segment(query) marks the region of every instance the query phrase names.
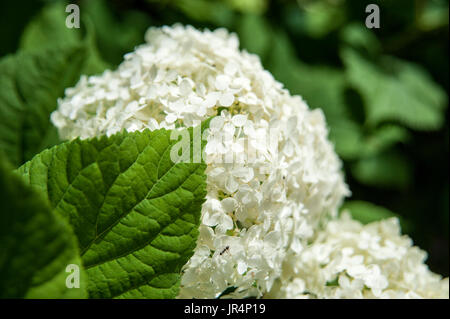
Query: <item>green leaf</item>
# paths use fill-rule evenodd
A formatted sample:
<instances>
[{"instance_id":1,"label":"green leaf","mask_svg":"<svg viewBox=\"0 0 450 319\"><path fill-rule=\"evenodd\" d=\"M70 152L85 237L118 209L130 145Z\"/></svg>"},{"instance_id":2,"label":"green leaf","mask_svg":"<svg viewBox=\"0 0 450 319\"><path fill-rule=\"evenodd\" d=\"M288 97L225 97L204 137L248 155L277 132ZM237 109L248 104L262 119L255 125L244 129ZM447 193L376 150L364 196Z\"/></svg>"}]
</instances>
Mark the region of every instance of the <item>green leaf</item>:
<instances>
[{"instance_id":1,"label":"green leaf","mask_svg":"<svg viewBox=\"0 0 450 319\"><path fill-rule=\"evenodd\" d=\"M321 1L313 1L309 2L306 2L306 4L299 3L303 8L305 13L304 18L304 26L305 30L310 37L320 38L325 36L337 28L344 23L345 19L345 11L342 6L333 4L333 3Z\"/></svg>"},{"instance_id":2,"label":"green leaf","mask_svg":"<svg viewBox=\"0 0 450 319\"><path fill-rule=\"evenodd\" d=\"M361 48L365 49L369 53L374 54L378 54L381 50L381 45L375 34L362 23L352 23L345 26L340 32L340 37L342 41L346 44L351 46L355 48Z\"/></svg>"},{"instance_id":3,"label":"green leaf","mask_svg":"<svg viewBox=\"0 0 450 319\"><path fill-rule=\"evenodd\" d=\"M409 222L404 219L400 216L386 208L366 201L355 200L353 201L346 201L342 206L340 211L347 211L351 213L352 218L357 220L364 224L370 223L389 218L395 217L399 219L404 232L408 232L410 230L410 226Z\"/></svg>"},{"instance_id":4,"label":"green leaf","mask_svg":"<svg viewBox=\"0 0 450 319\"><path fill-rule=\"evenodd\" d=\"M383 153L370 157L361 159L351 167L353 177L362 184L381 188L392 189L404 189L411 183L412 171L410 161L400 153L392 151L390 152Z\"/></svg>"},{"instance_id":5,"label":"green leaf","mask_svg":"<svg viewBox=\"0 0 450 319\"><path fill-rule=\"evenodd\" d=\"M216 0L175 0L170 2L170 4L182 12L187 16L192 19L201 22L208 22L218 26L226 27L230 28L232 26L235 15L232 9L225 2ZM146 0L151 2L155 0L153 0Z\"/></svg>"},{"instance_id":6,"label":"green leaf","mask_svg":"<svg viewBox=\"0 0 450 319\"><path fill-rule=\"evenodd\" d=\"M425 7L421 15L417 16L417 27L423 31L428 31L436 29L441 27L448 26L449 22L448 14L449 10L449 5L448 1L431 1L424 3Z\"/></svg>"},{"instance_id":7,"label":"green leaf","mask_svg":"<svg viewBox=\"0 0 450 319\"><path fill-rule=\"evenodd\" d=\"M368 126L374 126L386 121L396 121L416 130L430 130L439 129L444 122L444 113L446 105L446 96L444 91L434 83L428 74L418 66L391 58L384 57L383 63L390 68L390 73L384 72L378 67L366 60L353 50L345 48L341 55L347 69L348 79L352 86L359 91L365 102Z\"/></svg>"},{"instance_id":8,"label":"green leaf","mask_svg":"<svg viewBox=\"0 0 450 319\"><path fill-rule=\"evenodd\" d=\"M56 131L50 122L50 113L57 107L57 98L63 96L65 88L73 85L78 79L80 75L80 70L86 55L84 47L65 47L44 50L37 52L21 52L15 55L6 57L0 60L0 120L0 147L15 166L19 166L42 150L55 144L58 140Z\"/></svg>"},{"instance_id":9,"label":"green leaf","mask_svg":"<svg viewBox=\"0 0 450 319\"><path fill-rule=\"evenodd\" d=\"M4 158L0 155L0 240L1 244L0 257L0 298L86 298L86 280L83 272L80 273L80 288L66 288L66 278L71 274L66 272L66 266L73 264L79 266L81 271L81 261L75 237L70 227L64 219L54 214L45 199L22 182L19 176L12 173Z\"/></svg>"},{"instance_id":10,"label":"green leaf","mask_svg":"<svg viewBox=\"0 0 450 319\"><path fill-rule=\"evenodd\" d=\"M344 118L339 121L330 121L331 130L330 131L330 139L335 145L336 152L345 160L355 160L359 159L363 161L368 158L374 157L381 153L389 150L398 143L409 141L410 136L409 132L404 128L396 125L385 125L368 134L364 134L363 129L359 124L353 121Z\"/></svg>"},{"instance_id":11,"label":"green leaf","mask_svg":"<svg viewBox=\"0 0 450 319\"><path fill-rule=\"evenodd\" d=\"M134 50L135 46L140 45L144 40L144 34L148 27L153 24L149 16L142 11L132 10L121 10L120 15L114 14L111 8L111 3L103 0L86 0L80 2L80 10L82 13L82 20L91 22L88 35L95 33L96 42L103 58L109 63L115 65L123 61L123 55Z\"/></svg>"},{"instance_id":12,"label":"green leaf","mask_svg":"<svg viewBox=\"0 0 450 319\"><path fill-rule=\"evenodd\" d=\"M312 108L320 108L324 111L328 122L336 121L340 121L343 117L347 117L345 107L343 92L346 84L344 74L337 69L320 65L312 66L305 64L298 60L295 54L295 50L289 40L285 33L280 32L274 37L269 59L267 66L277 80L284 84L291 94L299 94L308 104Z\"/></svg>"},{"instance_id":13,"label":"green leaf","mask_svg":"<svg viewBox=\"0 0 450 319\"><path fill-rule=\"evenodd\" d=\"M348 120L344 118L344 119L337 121L333 121L329 123L331 127L330 134L330 140L334 143L336 152L344 159L349 160L353 159L357 159L363 156L365 151L364 136L361 129L360 125L359 125L353 121Z\"/></svg>"},{"instance_id":14,"label":"green leaf","mask_svg":"<svg viewBox=\"0 0 450 319\"><path fill-rule=\"evenodd\" d=\"M402 142L406 142L410 139L410 135L408 131L404 128L400 126L394 125L384 125L378 129L369 136L364 140L365 150L364 155L369 156L375 155L380 153L390 148L396 144Z\"/></svg>"},{"instance_id":15,"label":"green leaf","mask_svg":"<svg viewBox=\"0 0 450 319\"><path fill-rule=\"evenodd\" d=\"M238 32L240 41L242 48L250 52L258 55L263 60L267 53L270 48L271 39L272 35L272 31L266 21L259 15L248 14L243 16L239 21L238 26Z\"/></svg>"},{"instance_id":16,"label":"green leaf","mask_svg":"<svg viewBox=\"0 0 450 319\"><path fill-rule=\"evenodd\" d=\"M22 34L20 48L25 51L33 51L57 47L68 48L75 46L84 46L86 50L86 55L85 60L80 70L80 74L84 74L91 75L103 72L105 69L110 68L110 65L103 61L97 49L95 32L93 23L88 16L84 14L86 11L80 8L81 14L81 28L67 28L65 24L68 13L65 12L66 3L63 1L58 1L45 6L40 13L27 26Z\"/></svg>"},{"instance_id":17,"label":"green leaf","mask_svg":"<svg viewBox=\"0 0 450 319\"><path fill-rule=\"evenodd\" d=\"M305 13L304 18L304 27L307 34L312 37L317 38L322 38L342 25L345 21L346 17L346 13L342 6L333 4L333 3L322 1L312 1L305 4L298 3L302 6Z\"/></svg>"},{"instance_id":18,"label":"green leaf","mask_svg":"<svg viewBox=\"0 0 450 319\"><path fill-rule=\"evenodd\" d=\"M268 6L268 0L226 0L229 4L229 6L243 13L246 13L261 14L265 12Z\"/></svg>"},{"instance_id":19,"label":"green leaf","mask_svg":"<svg viewBox=\"0 0 450 319\"><path fill-rule=\"evenodd\" d=\"M368 202L355 200L356 201L348 201L343 204L341 211L348 210L354 219L359 221L364 224L366 224L388 218L394 217L398 217L396 214L385 208Z\"/></svg>"},{"instance_id":20,"label":"green leaf","mask_svg":"<svg viewBox=\"0 0 450 319\"><path fill-rule=\"evenodd\" d=\"M353 159L361 157L365 153L364 136L361 125L352 119L349 111L346 107L346 102L344 98L344 92L347 84L343 72L334 68L323 66L313 66L304 64L296 58L294 49L285 34L280 32L274 38L274 42L271 51L268 67L277 80L281 81L292 94L300 94L312 109L319 108L325 113L327 123L330 127L329 137L334 144L337 152L340 156L346 159Z\"/></svg>"},{"instance_id":21,"label":"green leaf","mask_svg":"<svg viewBox=\"0 0 450 319\"><path fill-rule=\"evenodd\" d=\"M55 211L69 220L78 239L82 257L89 279L89 295L93 298L174 298L178 293L181 268L191 256L196 243L201 208L206 192L205 163L173 163L170 158L171 148L177 142L170 139L171 132L163 129L151 132L120 133L110 137L87 140L77 140L59 145L42 153L20 168L19 172L37 189L44 193Z\"/></svg>"},{"instance_id":22,"label":"green leaf","mask_svg":"<svg viewBox=\"0 0 450 319\"><path fill-rule=\"evenodd\" d=\"M58 45L71 46L79 44L80 40L80 31L76 28L66 28L65 21L68 14L65 11L66 3L58 1L44 7L44 9L35 17L30 21L23 32L20 42L20 46L22 49L31 50L39 48L51 46L56 44Z\"/></svg>"}]
</instances>

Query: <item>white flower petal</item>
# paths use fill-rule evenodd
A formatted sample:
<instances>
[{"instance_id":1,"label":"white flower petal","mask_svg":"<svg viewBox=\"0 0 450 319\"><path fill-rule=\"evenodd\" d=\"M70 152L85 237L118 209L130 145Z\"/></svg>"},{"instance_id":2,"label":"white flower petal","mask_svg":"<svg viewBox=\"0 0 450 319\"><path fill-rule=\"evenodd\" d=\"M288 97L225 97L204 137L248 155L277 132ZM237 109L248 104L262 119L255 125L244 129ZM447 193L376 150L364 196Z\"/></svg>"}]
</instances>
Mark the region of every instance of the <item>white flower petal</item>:
<instances>
[{"instance_id":1,"label":"white flower petal","mask_svg":"<svg viewBox=\"0 0 450 319\"><path fill-rule=\"evenodd\" d=\"M234 94L232 93L225 93L221 95L219 99L219 105L226 107L228 107L232 105L234 101Z\"/></svg>"}]
</instances>

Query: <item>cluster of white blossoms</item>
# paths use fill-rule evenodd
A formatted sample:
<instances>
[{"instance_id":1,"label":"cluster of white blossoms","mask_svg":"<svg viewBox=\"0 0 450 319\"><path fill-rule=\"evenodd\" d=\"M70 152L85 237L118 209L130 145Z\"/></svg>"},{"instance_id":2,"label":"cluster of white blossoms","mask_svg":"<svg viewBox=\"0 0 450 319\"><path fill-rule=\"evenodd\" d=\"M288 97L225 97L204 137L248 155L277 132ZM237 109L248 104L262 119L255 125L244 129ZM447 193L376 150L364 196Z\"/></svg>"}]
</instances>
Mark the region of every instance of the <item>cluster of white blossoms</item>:
<instances>
[{"instance_id":1,"label":"cluster of white blossoms","mask_svg":"<svg viewBox=\"0 0 450 319\"><path fill-rule=\"evenodd\" d=\"M146 43L136 48L115 71L105 71L102 75L81 78L76 87L66 89L66 96L58 101L59 109L52 114L52 119L62 138L69 139L113 134L124 129L131 131L146 129L188 127L214 116L207 133L206 156L207 196L202 208L200 232L195 253L183 269L180 298L253 297L383 297L448 295L441 286L443 281L429 272L423 262L423 253L411 246L410 240L400 237L394 221L388 221L365 227L350 220L336 218L343 197L350 195L341 172L341 163L327 137L328 132L322 110L310 110L300 96L293 96L263 68L258 57L240 50L237 36L222 29L200 31L188 26L174 25L173 27L151 28L146 33Z\"/></svg>"},{"instance_id":2,"label":"cluster of white blossoms","mask_svg":"<svg viewBox=\"0 0 450 319\"><path fill-rule=\"evenodd\" d=\"M412 240L407 236L401 235L398 219L393 218L364 225L352 219L345 211L340 218L331 221L327 224L326 229L317 233L312 244L300 252L299 256L287 262L281 278L267 296L277 298L449 298L449 280L431 272L424 262L426 258L426 253L413 245Z\"/></svg>"}]
</instances>

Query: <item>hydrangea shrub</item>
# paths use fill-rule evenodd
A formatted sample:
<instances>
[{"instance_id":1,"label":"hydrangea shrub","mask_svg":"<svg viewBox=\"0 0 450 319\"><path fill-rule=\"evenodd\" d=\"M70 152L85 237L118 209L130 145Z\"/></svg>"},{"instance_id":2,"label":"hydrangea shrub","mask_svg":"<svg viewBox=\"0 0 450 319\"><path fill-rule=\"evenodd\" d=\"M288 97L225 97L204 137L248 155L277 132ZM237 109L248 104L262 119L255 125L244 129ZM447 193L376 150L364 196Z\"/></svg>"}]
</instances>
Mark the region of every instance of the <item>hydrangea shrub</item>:
<instances>
[{"instance_id":1,"label":"hydrangea shrub","mask_svg":"<svg viewBox=\"0 0 450 319\"><path fill-rule=\"evenodd\" d=\"M425 253L412 245L410 238L401 236L397 219L391 219L363 226L346 215L338 216L338 209L346 196L351 195L341 172L341 162L328 139L328 132L324 116L320 109L311 110L300 96L292 95L264 69L258 57L240 50L237 36L223 29L199 31L189 26L174 25L173 27L151 28L146 32L146 42L127 55L117 70L90 77L83 76L75 87L67 89L51 119L63 139L88 138L105 135L110 136L123 130L134 131L190 127L212 117L206 137L205 156L207 183L207 195L201 211L201 224L194 254L183 268L179 298L252 297L301 298L307 297L328 298L353 298L448 297L448 280L430 272L424 263Z\"/></svg>"}]
</instances>

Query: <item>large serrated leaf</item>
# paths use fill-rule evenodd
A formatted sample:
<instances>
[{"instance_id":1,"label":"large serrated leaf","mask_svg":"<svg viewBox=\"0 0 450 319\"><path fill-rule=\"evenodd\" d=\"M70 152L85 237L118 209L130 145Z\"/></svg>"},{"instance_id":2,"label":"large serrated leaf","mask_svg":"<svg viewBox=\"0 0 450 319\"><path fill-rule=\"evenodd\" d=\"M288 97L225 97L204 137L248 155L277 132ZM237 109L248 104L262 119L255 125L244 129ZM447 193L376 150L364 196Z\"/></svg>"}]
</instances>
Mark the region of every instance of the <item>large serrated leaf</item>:
<instances>
[{"instance_id":1,"label":"large serrated leaf","mask_svg":"<svg viewBox=\"0 0 450 319\"><path fill-rule=\"evenodd\" d=\"M52 213L51 208L43 197L21 181L19 177L12 173L2 157L0 158L0 298L82 298L87 296L85 285L86 280L82 272L81 263L75 237L70 227L64 219ZM66 279L70 274L66 272L66 267L72 264L77 265L81 272L79 288L67 288Z\"/></svg>"},{"instance_id":2,"label":"large serrated leaf","mask_svg":"<svg viewBox=\"0 0 450 319\"><path fill-rule=\"evenodd\" d=\"M78 80L85 55L85 48L76 46L74 47L55 48L32 53L24 52L3 58L0 63L0 149L6 154L13 165L18 166L22 164L44 149L55 144L58 140L56 131L50 122L50 113L57 107L57 98L62 96L65 88L71 86Z\"/></svg>"},{"instance_id":3,"label":"large serrated leaf","mask_svg":"<svg viewBox=\"0 0 450 319\"><path fill-rule=\"evenodd\" d=\"M171 148L177 142L170 139L171 131L161 130L118 134L114 136L88 140L77 140L59 145L42 153L20 168L19 172L37 189L44 193L55 211L69 220L78 238L81 254L89 279L89 296L95 298L174 298L178 292L181 267L188 261L195 247L202 204L206 195L205 163L173 163L170 158Z\"/></svg>"}]
</instances>

